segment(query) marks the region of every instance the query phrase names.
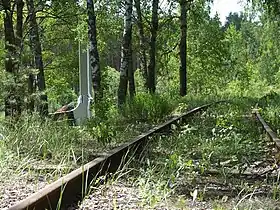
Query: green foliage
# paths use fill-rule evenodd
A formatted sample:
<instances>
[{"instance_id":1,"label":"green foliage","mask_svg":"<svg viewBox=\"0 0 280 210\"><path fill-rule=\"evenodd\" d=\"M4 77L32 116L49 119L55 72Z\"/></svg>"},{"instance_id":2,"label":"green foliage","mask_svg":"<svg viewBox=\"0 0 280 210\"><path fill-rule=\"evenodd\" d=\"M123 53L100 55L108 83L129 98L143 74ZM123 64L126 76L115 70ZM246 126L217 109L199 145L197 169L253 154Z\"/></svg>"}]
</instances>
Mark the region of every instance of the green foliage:
<instances>
[{"instance_id":1,"label":"green foliage","mask_svg":"<svg viewBox=\"0 0 280 210\"><path fill-rule=\"evenodd\" d=\"M126 106L123 111L123 115L127 118L131 120L140 121L156 122L162 119L167 116L174 110L176 105L176 100L172 101L168 96L163 96L155 94L153 95L146 93L140 93L142 94L137 94L133 100L128 102Z\"/></svg>"},{"instance_id":2,"label":"green foliage","mask_svg":"<svg viewBox=\"0 0 280 210\"><path fill-rule=\"evenodd\" d=\"M241 24L243 20L243 14L242 12L240 16L238 13L234 12L235 13L230 12L226 19L226 22L224 26L225 31L230 25L234 25L236 30L237 30L237 31L241 29Z\"/></svg>"},{"instance_id":3,"label":"green foliage","mask_svg":"<svg viewBox=\"0 0 280 210\"><path fill-rule=\"evenodd\" d=\"M198 94L205 93L215 93L218 88L220 89L224 87L227 82L226 68L228 68L227 64L229 59L229 55L227 43L224 39L225 35L222 30L220 24L218 17L210 18L209 12L202 4L198 4L194 7L196 7L192 13L190 13L190 17L188 29L188 70L189 92Z\"/></svg>"},{"instance_id":4,"label":"green foliage","mask_svg":"<svg viewBox=\"0 0 280 210\"><path fill-rule=\"evenodd\" d=\"M102 75L102 87L104 90L104 100L111 105L114 105L117 99L116 98L117 93L118 89L119 81L119 72L115 69L111 67L107 66L108 67L103 68Z\"/></svg>"},{"instance_id":5,"label":"green foliage","mask_svg":"<svg viewBox=\"0 0 280 210\"><path fill-rule=\"evenodd\" d=\"M267 89L268 85L277 87L280 76L278 67L279 55L279 25L268 14L266 10L256 11L248 5L247 12L241 15L233 14L228 15L226 27L222 27L218 17L210 17L209 1L202 0L194 2L188 14L188 47L187 51L188 79L188 91L189 95L214 94L220 93L234 95L241 95L259 94L255 91L259 86ZM80 4L66 2L62 3L55 1L51 6L47 7L42 11L38 12L38 20L42 21L40 26L47 90L51 111L71 101L76 101L78 88L78 42L87 43L87 16L85 12L85 2ZM116 102L116 97L118 82L118 72L114 70L119 68L121 39L123 24L122 3L109 1L110 6L105 2L97 1L96 5L98 44L103 77L104 99L103 106L105 110L110 110ZM160 11L159 26L157 41L157 94L179 95L179 73L178 38L180 31L178 20L173 17L177 11L175 2L171 1L165 10ZM22 55L22 69L28 68L32 58L28 44L29 39L24 39L24 47ZM139 37L137 28L133 26L133 49L137 59L139 56ZM144 0L141 4L144 20L151 19L150 2ZM143 79L140 71L136 71L136 86L137 92L145 92L143 86ZM145 36L149 38L149 26L148 21L143 21ZM5 57L4 42L0 41L0 57ZM257 11L260 16L260 23L254 22L252 18ZM10 83L6 79L0 82L1 90L4 82ZM3 58L0 64L4 70ZM30 98L25 90L25 98ZM0 90L1 100L4 92ZM3 76L0 69L1 78ZM52 15L45 17L46 14Z\"/></svg>"},{"instance_id":6,"label":"green foliage","mask_svg":"<svg viewBox=\"0 0 280 210\"><path fill-rule=\"evenodd\" d=\"M162 94L169 93L170 96L174 96L178 95L179 91L179 75L177 69L178 71L180 63L178 59L178 58L175 57L171 55L170 55L165 58L166 59L169 61L163 63L167 66L166 67L165 71L162 70L161 72L161 76L158 77L157 84L157 90L159 94Z\"/></svg>"},{"instance_id":7,"label":"green foliage","mask_svg":"<svg viewBox=\"0 0 280 210\"><path fill-rule=\"evenodd\" d=\"M142 73L138 69L135 73L137 95L133 99L129 99L121 111L116 107L116 99L119 82L119 67L123 25L123 18L121 1L96 1L98 44L102 73L102 85L104 96L98 107L92 105L93 118L89 120L85 126L77 127L69 127L65 122L54 122L48 119L41 120L35 112L32 116L24 115L17 122L6 120L1 121L0 133L4 133L5 139L0 144L0 168L8 168L11 160L22 160L26 157L31 157L37 160L47 160L57 163L79 164L90 159L92 153L99 151L105 147L114 146L147 129L153 124L158 123L172 114L178 114L194 106L217 99L217 96L241 98L230 107L223 105L205 112L200 116L189 120L188 124L175 133L175 137L162 137L156 143L150 159L143 163L145 167L138 172L142 175L136 183L145 193L144 199L153 207L173 193L182 174L196 184L199 174L205 174L208 169L218 166L222 176L227 183L227 172L235 167L241 172L246 168L246 164L264 158L263 143L255 123L244 121L243 115L250 113L250 108L258 102L264 117L279 134L280 122L279 118L280 50L279 17L273 17L265 10L256 11L248 6L248 12L241 15L230 14L226 26L222 26L217 16L210 18L210 10L205 0L194 1L188 14L187 54L188 76L188 96L179 99L179 60L178 51L180 31L178 19L176 17L176 1L169 1L169 7L160 11L157 41L157 93L153 95L145 92ZM76 100L78 89L78 42L87 43L87 18L84 2L80 4L66 1L52 1L51 5L38 12L45 70L45 75L50 108L54 110L65 104ZM5 72L4 67L5 50L2 24L0 26L0 111L2 110L4 98L11 87L15 87L24 100L25 107L30 99L38 100L40 94L29 95L27 88L27 77L30 72L37 73L31 68L33 60L28 43L28 36L24 37L20 61L20 70L15 78ZM148 43L151 13L150 1L140 1L143 7L144 31ZM133 27L133 38L134 66L139 68L139 36L136 27ZM199 192L198 197L204 200L204 192ZM278 196L279 188L275 186L274 195ZM225 168L223 163L228 161L231 165ZM260 15L258 20L251 17ZM160 163L153 162L152 156ZM248 132L252 128L256 132ZM1 15L0 22L4 22ZM272 2L270 5L279 5ZM27 34L28 28L23 32ZM99 114L94 112L100 110Z\"/></svg>"},{"instance_id":8,"label":"green foliage","mask_svg":"<svg viewBox=\"0 0 280 210\"><path fill-rule=\"evenodd\" d=\"M261 109L260 112L261 115L273 130L279 135L280 133L280 128L279 130L280 122L279 114L280 112L280 107L279 103L280 97L279 90L276 91L272 90L271 90L266 93L266 94L259 98L258 105L259 108Z\"/></svg>"},{"instance_id":9,"label":"green foliage","mask_svg":"<svg viewBox=\"0 0 280 210\"><path fill-rule=\"evenodd\" d=\"M79 87L78 83L79 79L79 68L78 61L79 63L78 52L78 41L75 40L78 35L75 30L78 26L77 18L72 17L71 19L70 16L67 20L63 19L48 19L42 23L45 30L42 38L43 52L43 58L46 65L45 70L45 76L48 96L50 107L53 111L62 106L72 101L76 100L77 96L77 91ZM74 5L71 7L69 3L66 9L63 14L67 13L71 13L73 14L78 11L74 9Z\"/></svg>"},{"instance_id":10,"label":"green foliage","mask_svg":"<svg viewBox=\"0 0 280 210\"><path fill-rule=\"evenodd\" d=\"M102 120L98 118L94 118L90 120L89 120L86 126L87 131L90 133L91 137L92 138L96 139L96 140L104 145L111 143L114 138L116 134L116 131L114 126L111 122Z\"/></svg>"},{"instance_id":11,"label":"green foliage","mask_svg":"<svg viewBox=\"0 0 280 210\"><path fill-rule=\"evenodd\" d=\"M261 35L261 40L260 49L261 51L259 69L261 76L267 80L269 84L276 85L279 83L278 74L279 76L280 53L279 49L280 45L279 38L280 33L279 32L279 24L264 17L262 21L263 27L263 32Z\"/></svg>"}]
</instances>

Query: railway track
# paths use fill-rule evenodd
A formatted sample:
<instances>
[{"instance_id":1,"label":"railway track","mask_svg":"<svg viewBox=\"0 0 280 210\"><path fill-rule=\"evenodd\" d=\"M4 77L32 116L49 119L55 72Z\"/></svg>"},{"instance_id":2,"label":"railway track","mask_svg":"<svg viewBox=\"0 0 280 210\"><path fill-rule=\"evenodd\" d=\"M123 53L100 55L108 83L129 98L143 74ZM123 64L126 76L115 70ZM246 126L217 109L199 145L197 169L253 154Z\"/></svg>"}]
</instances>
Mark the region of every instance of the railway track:
<instances>
[{"instance_id":1,"label":"railway track","mask_svg":"<svg viewBox=\"0 0 280 210\"><path fill-rule=\"evenodd\" d=\"M133 151L134 155L140 154L142 152L145 145L150 138L156 134L164 133L171 129L172 125L177 125L188 117L200 111L204 110L214 104L206 104L206 105L193 109L182 115L174 118L156 127L128 142L99 157L78 169L47 186L43 189L16 204L9 209L13 210L18 209L52 209L63 208L72 203L76 203L84 197L87 193L88 188L91 184L92 180L94 180L99 176L117 171L124 162L129 152ZM261 117L259 113L255 111L256 116L270 136L272 135L271 139L276 142L279 140L273 132L267 125Z\"/></svg>"},{"instance_id":2,"label":"railway track","mask_svg":"<svg viewBox=\"0 0 280 210\"><path fill-rule=\"evenodd\" d=\"M263 128L266 132L267 134L270 138L275 144L278 150L280 149L280 140L277 136L277 135L269 126L262 117L259 112L257 108L252 112L255 114L257 119L261 124Z\"/></svg>"},{"instance_id":3,"label":"railway track","mask_svg":"<svg viewBox=\"0 0 280 210\"><path fill-rule=\"evenodd\" d=\"M110 151L77 169L42 189L11 207L8 210L29 209L55 209L59 206L62 207L81 199L86 192L87 188L93 179L106 173L112 173L116 171L124 160L124 158L128 152L133 150L135 154L141 153L143 147L149 138L155 134L167 131L171 129L172 124L177 124L193 114L207 108L214 103L210 103L193 109L179 116L175 117L160 125L155 127L147 132L140 135L128 142Z\"/></svg>"},{"instance_id":4,"label":"railway track","mask_svg":"<svg viewBox=\"0 0 280 210\"><path fill-rule=\"evenodd\" d=\"M213 106L188 120L185 125L173 130L172 134L155 138L146 150L147 154L142 159L129 166L118 175L92 191L76 209L158 209L162 210L167 209L240 209L275 209L270 205L279 206L271 197L277 196L277 168L273 168L273 159L271 158L270 139L263 134L259 123L255 121L255 116L251 114L251 108L247 103L246 107L241 109L233 104L224 104ZM267 202L259 206L252 204L245 206L245 200L250 200L255 203ZM224 206L219 208L216 204L212 204L210 200L221 201Z\"/></svg>"}]
</instances>

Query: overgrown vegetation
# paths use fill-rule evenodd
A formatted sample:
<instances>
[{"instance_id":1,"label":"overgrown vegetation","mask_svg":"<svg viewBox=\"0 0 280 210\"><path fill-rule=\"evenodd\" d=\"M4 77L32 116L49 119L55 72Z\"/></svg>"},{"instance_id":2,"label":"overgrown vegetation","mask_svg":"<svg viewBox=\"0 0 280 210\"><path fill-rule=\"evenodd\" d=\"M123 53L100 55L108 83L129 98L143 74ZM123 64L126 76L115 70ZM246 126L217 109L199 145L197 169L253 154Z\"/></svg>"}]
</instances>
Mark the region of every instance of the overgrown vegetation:
<instances>
[{"instance_id":1,"label":"overgrown vegetation","mask_svg":"<svg viewBox=\"0 0 280 210\"><path fill-rule=\"evenodd\" d=\"M252 108L258 100L253 98L241 99L235 98L229 103L224 103L211 107L206 111L197 114L192 118L188 118L185 125L178 127L173 127L173 133L153 138L147 146L142 159L132 161L116 174L102 188L102 192L111 189L117 184L121 183L125 186L133 189L139 196L133 204L145 209L177 208L182 209L200 208L213 209L254 209L258 208L273 209L279 205L279 171L274 168L271 158L271 151L266 149L270 142L259 128L260 126L254 119ZM118 206L124 202L116 198L113 205ZM107 202L112 202L109 197Z\"/></svg>"},{"instance_id":2,"label":"overgrown vegetation","mask_svg":"<svg viewBox=\"0 0 280 210\"><path fill-rule=\"evenodd\" d=\"M146 193L146 201L153 207L166 196L172 196L174 182L184 173L191 174L193 181L214 165L219 168L223 181L227 182L227 173L231 168L225 169L224 162L233 163L233 167L242 172L253 162L264 157L264 153L260 152L263 143L254 123L243 120L257 102L262 113L271 126L280 134L279 108L279 82L280 76L279 65L280 57L279 14L277 1L256 1L247 4L242 14L232 13L227 17L227 21L223 26L217 15L211 16L211 1L205 0L185 1L133 1L129 0L117 1L87 1L87 4L81 2L61 0L45 1L30 0L8 1L1 0L0 5L0 134L0 167L4 169L0 173L0 180L15 171L22 174L29 167L26 163L38 161L43 164L67 165L58 176L98 156L99 152L112 148L174 115L179 114L195 106L223 99L227 99L234 103L228 106L222 105L203 114L201 118L196 118L172 137L159 139L154 152L151 157L159 155L161 164L153 163L153 158L144 164L144 170L138 172L143 176L137 180L138 186L147 189L154 188L154 193ZM78 47L90 43L90 63L93 73L94 102L92 106L93 117L81 126L72 127L62 120L57 122L45 116L64 105L77 100L79 94ZM136 14L130 8L140 4ZM183 15L187 15L187 25L182 21ZM203 193L198 195L200 199L204 198ZM182 29L187 28L186 35ZM187 58L186 64L182 58ZM200 122L202 127L196 126ZM180 14L186 10L186 14Z\"/></svg>"}]
</instances>

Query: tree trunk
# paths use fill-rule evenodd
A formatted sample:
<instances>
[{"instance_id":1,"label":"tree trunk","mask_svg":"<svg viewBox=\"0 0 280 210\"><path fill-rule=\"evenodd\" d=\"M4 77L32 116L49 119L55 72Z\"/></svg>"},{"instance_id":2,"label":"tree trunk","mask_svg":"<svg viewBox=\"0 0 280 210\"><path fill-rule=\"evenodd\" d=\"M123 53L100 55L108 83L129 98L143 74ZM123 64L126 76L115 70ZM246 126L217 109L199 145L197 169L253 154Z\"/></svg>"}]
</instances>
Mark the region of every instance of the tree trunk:
<instances>
[{"instance_id":1,"label":"tree trunk","mask_svg":"<svg viewBox=\"0 0 280 210\"><path fill-rule=\"evenodd\" d=\"M34 76L33 74L29 74L28 81L28 89L29 97L27 107L30 113L32 113L33 112L35 107L34 105L34 101L32 93L33 95L35 91L35 83L34 85L35 81Z\"/></svg>"},{"instance_id":2,"label":"tree trunk","mask_svg":"<svg viewBox=\"0 0 280 210\"><path fill-rule=\"evenodd\" d=\"M94 92L94 100L97 110L98 108L99 110L98 105L103 96L103 92L101 84L101 73L100 66L98 49L97 44L97 39L96 22L96 18L93 0L87 0L88 23L88 36L90 45L89 52L90 63L90 67L92 71L92 80Z\"/></svg>"},{"instance_id":3,"label":"tree trunk","mask_svg":"<svg viewBox=\"0 0 280 210\"><path fill-rule=\"evenodd\" d=\"M128 68L131 68L130 61L131 54L130 50L131 50L132 29L132 0L125 0L125 7L126 9L124 19L124 31L123 36L122 53L121 63L120 74L120 79L118 93L118 104L120 108L125 102L127 93L128 79L128 72L133 70Z\"/></svg>"},{"instance_id":4,"label":"tree trunk","mask_svg":"<svg viewBox=\"0 0 280 210\"><path fill-rule=\"evenodd\" d=\"M185 96L187 93L187 1L185 0L180 0L180 12L181 10L180 21L181 34L180 43L180 94L181 96Z\"/></svg>"},{"instance_id":5,"label":"tree trunk","mask_svg":"<svg viewBox=\"0 0 280 210\"><path fill-rule=\"evenodd\" d=\"M141 64L141 69L144 80L144 86L148 91L148 78L147 61L146 51L145 38L144 29L143 25L142 14L140 4L140 0L135 0L135 6L137 14L137 23L139 30L140 44L140 48L141 58L140 56Z\"/></svg>"},{"instance_id":6,"label":"tree trunk","mask_svg":"<svg viewBox=\"0 0 280 210\"><path fill-rule=\"evenodd\" d=\"M36 85L35 81L36 79L34 74L32 73L34 72L29 72L28 79L28 95L29 93L27 100L27 108L30 114L34 112L35 109L34 94L36 91ZM29 44L31 51L33 48L32 43L33 39L32 37L32 33L29 33ZM34 67L34 60L31 60L30 62L30 66Z\"/></svg>"},{"instance_id":7,"label":"tree trunk","mask_svg":"<svg viewBox=\"0 0 280 210\"><path fill-rule=\"evenodd\" d=\"M16 44L19 49L19 52L21 52L22 43L23 33L23 10L24 4L23 0L18 0L17 3L17 16L16 33Z\"/></svg>"},{"instance_id":8,"label":"tree trunk","mask_svg":"<svg viewBox=\"0 0 280 210\"><path fill-rule=\"evenodd\" d=\"M132 47L132 41L130 46L129 53L129 62L128 75L129 91L130 98L133 99L136 93L135 92L135 87L134 72L133 63L132 52L133 54Z\"/></svg>"},{"instance_id":9,"label":"tree trunk","mask_svg":"<svg viewBox=\"0 0 280 210\"><path fill-rule=\"evenodd\" d=\"M36 91L36 79L34 74L32 73L34 72L29 72L28 79L28 95L29 93L27 100L27 108L30 114L34 112L35 109L34 94ZM32 34L31 22L30 21L30 26L31 30L29 34L29 46L32 51L33 51L34 46L33 45L33 36L34 31ZM35 67L34 60L34 59L30 61L30 66ZM32 15L33 15L31 10L29 12L30 19ZM30 8L29 4L28 6L28 10ZM33 52L32 52L33 54L35 53Z\"/></svg>"},{"instance_id":10,"label":"tree trunk","mask_svg":"<svg viewBox=\"0 0 280 210\"><path fill-rule=\"evenodd\" d=\"M152 5L152 14L151 31L150 48L149 57L150 55L150 60L148 68L148 74L149 88L149 92L151 93L155 93L156 87L155 83L156 83L155 79L156 65L156 40L158 28L158 8L159 0L153 0Z\"/></svg>"},{"instance_id":11,"label":"tree trunk","mask_svg":"<svg viewBox=\"0 0 280 210\"><path fill-rule=\"evenodd\" d=\"M45 81L44 73L44 69L42 55L42 51L39 33L39 28L36 19L36 12L34 6L34 1L32 0L28 0L27 3L30 21L30 29L31 27L30 33L31 49L33 53L35 62L35 68L39 70L39 72L37 75L37 86L40 93L40 102L38 106L39 111L42 116L46 116L48 113L48 109L47 96L44 92L46 88Z\"/></svg>"},{"instance_id":12,"label":"tree trunk","mask_svg":"<svg viewBox=\"0 0 280 210\"><path fill-rule=\"evenodd\" d=\"M7 51L5 62L5 67L7 72L11 73L15 73L15 64L14 60L15 60L16 49L14 32L13 25L13 19L12 15L11 1L9 0L2 0L2 4L4 9L4 24L5 44L5 48Z\"/></svg>"},{"instance_id":13,"label":"tree trunk","mask_svg":"<svg viewBox=\"0 0 280 210\"><path fill-rule=\"evenodd\" d=\"M9 84L9 91L5 97L4 102L5 100L5 116L13 116L17 115L19 110L17 110L18 106L18 103L16 95L17 95L16 90L16 86L15 88L16 82L17 65L16 44L14 31L13 24L13 12L11 6L11 1L9 0L2 0L1 3L3 7L4 11L4 25L5 45L6 53L5 64L5 68L8 73L12 75L13 81L14 84Z\"/></svg>"},{"instance_id":14,"label":"tree trunk","mask_svg":"<svg viewBox=\"0 0 280 210\"><path fill-rule=\"evenodd\" d=\"M22 44L23 34L23 10L24 4L23 0L17 0L16 5L17 16L16 23L16 27L15 40L17 51L17 60L18 60L16 69L17 69L18 72L20 69L20 65L21 55L23 43ZM16 98L17 104L17 108L16 108L19 115L21 114L24 103L24 99L22 94L20 94L21 90L18 89L19 86L16 87L17 91ZM23 82L21 78L19 79L17 75L16 77L16 84Z\"/></svg>"}]
</instances>

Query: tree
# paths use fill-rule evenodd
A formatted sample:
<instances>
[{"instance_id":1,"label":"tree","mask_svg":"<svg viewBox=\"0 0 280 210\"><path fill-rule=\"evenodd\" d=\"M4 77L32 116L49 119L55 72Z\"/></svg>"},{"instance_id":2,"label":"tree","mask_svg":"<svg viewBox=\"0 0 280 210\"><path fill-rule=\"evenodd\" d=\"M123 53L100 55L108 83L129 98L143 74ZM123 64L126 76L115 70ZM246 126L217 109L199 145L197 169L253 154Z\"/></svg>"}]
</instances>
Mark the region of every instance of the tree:
<instances>
[{"instance_id":1,"label":"tree","mask_svg":"<svg viewBox=\"0 0 280 210\"><path fill-rule=\"evenodd\" d=\"M156 43L158 28L158 12L159 0L153 0L152 5L152 15L151 26L150 33L151 31L151 36L149 46L150 44L149 59L148 74L149 88L149 92L151 93L155 93L156 87L156 80L155 76L156 72Z\"/></svg>"},{"instance_id":2,"label":"tree","mask_svg":"<svg viewBox=\"0 0 280 210\"><path fill-rule=\"evenodd\" d=\"M20 46L24 43L22 43L23 39L22 41L23 35L23 10L24 4L23 0L18 0L17 3L16 8L17 12L17 16L16 33L16 44L20 51L21 51L21 47L23 46Z\"/></svg>"},{"instance_id":3,"label":"tree","mask_svg":"<svg viewBox=\"0 0 280 210\"><path fill-rule=\"evenodd\" d=\"M141 69L144 80L144 86L148 91L148 78L147 61L146 50L146 46L145 44L146 40L144 32L144 28L143 24L141 7L140 4L140 0L135 0L135 5L137 16L137 24L139 31L140 43L141 59L140 57L141 65Z\"/></svg>"},{"instance_id":4,"label":"tree","mask_svg":"<svg viewBox=\"0 0 280 210\"><path fill-rule=\"evenodd\" d=\"M132 56L133 52L132 45L132 40L130 45L129 52L129 56L128 73L128 85L129 95L132 100L133 98L134 97L136 93L135 88L134 71L133 64L133 60Z\"/></svg>"},{"instance_id":5,"label":"tree","mask_svg":"<svg viewBox=\"0 0 280 210\"><path fill-rule=\"evenodd\" d=\"M87 0L88 21L88 34L90 46L89 50L90 62L90 67L92 70L92 80L94 92L94 100L97 110L96 110L98 114L99 108L98 104L100 104L100 100L101 100L103 95L103 91L101 85L101 73L100 66L98 49L97 44L97 39L96 22L96 18L93 0Z\"/></svg>"},{"instance_id":6,"label":"tree","mask_svg":"<svg viewBox=\"0 0 280 210\"><path fill-rule=\"evenodd\" d=\"M59 0L54 0L51 5L47 4L45 5L41 3L36 6L37 16L37 22L39 25L44 65L45 78L46 82L46 91L48 98L48 102L49 110L52 112L56 110L60 107L73 101L76 101L79 87L79 62L77 49L79 48L79 40L88 43L88 17L86 8L86 4L81 6L74 1ZM33 71L35 76L36 72Z\"/></svg>"},{"instance_id":7,"label":"tree","mask_svg":"<svg viewBox=\"0 0 280 210\"><path fill-rule=\"evenodd\" d=\"M231 24L233 24L235 26L236 30L240 30L241 28L241 24L243 19L243 15L242 12L239 16L239 14L235 12L235 13L230 12L228 16L226 18L226 22L223 28L224 30L224 31L228 29Z\"/></svg>"},{"instance_id":8,"label":"tree","mask_svg":"<svg viewBox=\"0 0 280 210\"><path fill-rule=\"evenodd\" d=\"M118 105L121 106L125 103L126 95L127 95L128 79L128 71L132 71L130 63L131 56L132 32L132 0L125 0L125 5L124 26L123 38L122 51L122 56L121 60L120 77L118 93Z\"/></svg>"},{"instance_id":9,"label":"tree","mask_svg":"<svg viewBox=\"0 0 280 210\"><path fill-rule=\"evenodd\" d=\"M17 14L17 18L16 33L15 35L13 20L13 8L10 0L3 0L0 2L3 8L4 12L4 24L5 46L6 51L5 66L6 72L11 75L12 80L7 94L5 97L5 116L17 116L21 114L21 99L19 95L17 90L18 84L18 80L17 76L19 68L19 45L21 44L20 40L22 39L22 22L23 17L22 13L23 7L23 2L20 0L16 2Z\"/></svg>"},{"instance_id":10,"label":"tree","mask_svg":"<svg viewBox=\"0 0 280 210\"><path fill-rule=\"evenodd\" d=\"M36 13L33 0L27 0L27 6L29 14L30 34L31 49L33 53L34 58L35 68L38 69L38 74L36 75L37 79L36 83L39 91L40 96L40 100L38 106L38 110L42 116L46 116L48 113L48 103L47 96L45 92L46 86L45 82L44 69L42 54L42 49L40 40L39 29L36 19Z\"/></svg>"},{"instance_id":11,"label":"tree","mask_svg":"<svg viewBox=\"0 0 280 210\"><path fill-rule=\"evenodd\" d=\"M273 16L270 18L274 18L278 16L279 19L280 11L280 4L279 0L247 0L248 2L252 2L254 6L260 6L265 9L269 11L269 13Z\"/></svg>"},{"instance_id":12,"label":"tree","mask_svg":"<svg viewBox=\"0 0 280 210\"><path fill-rule=\"evenodd\" d=\"M229 60L228 43L225 39L225 35L222 30L220 21L217 15L211 19L210 12L205 5L205 2L201 1L196 1L192 6L189 13L188 20L188 60L187 64L188 66L188 92L194 94L202 94L200 93L210 94L224 87L228 82L227 78L228 78L227 74L230 73L228 65Z\"/></svg>"},{"instance_id":13,"label":"tree","mask_svg":"<svg viewBox=\"0 0 280 210\"><path fill-rule=\"evenodd\" d=\"M180 20L181 33L180 44L180 94L181 96L185 96L187 93L187 1L185 0L180 0L180 13L181 11Z\"/></svg>"}]
</instances>

